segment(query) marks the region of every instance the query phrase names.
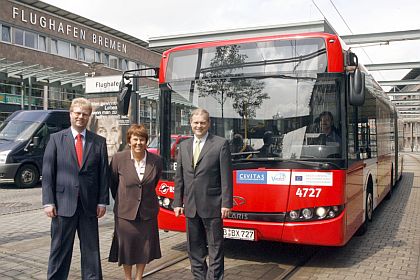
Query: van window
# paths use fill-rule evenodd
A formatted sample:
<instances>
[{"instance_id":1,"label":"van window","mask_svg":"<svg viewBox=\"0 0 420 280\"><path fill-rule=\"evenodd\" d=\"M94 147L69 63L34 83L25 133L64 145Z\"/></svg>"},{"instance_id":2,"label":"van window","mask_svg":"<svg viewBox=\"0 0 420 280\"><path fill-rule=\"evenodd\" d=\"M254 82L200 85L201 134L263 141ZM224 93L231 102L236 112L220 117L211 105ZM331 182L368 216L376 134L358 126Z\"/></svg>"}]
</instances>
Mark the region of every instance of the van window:
<instances>
[{"instance_id":1,"label":"van window","mask_svg":"<svg viewBox=\"0 0 420 280\"><path fill-rule=\"evenodd\" d=\"M47 123L47 129L50 134L58 132L62 130L63 128L61 126L57 126L56 124Z\"/></svg>"},{"instance_id":2,"label":"van window","mask_svg":"<svg viewBox=\"0 0 420 280\"><path fill-rule=\"evenodd\" d=\"M25 141L29 139L33 134L39 126L39 122L24 121L20 121L22 120L16 121L13 120L5 122L0 126L0 139L14 141Z\"/></svg>"},{"instance_id":3,"label":"van window","mask_svg":"<svg viewBox=\"0 0 420 280\"><path fill-rule=\"evenodd\" d=\"M37 147L35 148L43 149L46 147L46 143L48 142L51 131L50 133L49 129L46 124L43 124L33 137L39 137L39 143Z\"/></svg>"},{"instance_id":4,"label":"van window","mask_svg":"<svg viewBox=\"0 0 420 280\"><path fill-rule=\"evenodd\" d=\"M70 122L69 113L67 112L55 112L51 114L50 114L46 122L47 122L48 128L50 132L50 133L54 133L66 128L70 127Z\"/></svg>"}]
</instances>

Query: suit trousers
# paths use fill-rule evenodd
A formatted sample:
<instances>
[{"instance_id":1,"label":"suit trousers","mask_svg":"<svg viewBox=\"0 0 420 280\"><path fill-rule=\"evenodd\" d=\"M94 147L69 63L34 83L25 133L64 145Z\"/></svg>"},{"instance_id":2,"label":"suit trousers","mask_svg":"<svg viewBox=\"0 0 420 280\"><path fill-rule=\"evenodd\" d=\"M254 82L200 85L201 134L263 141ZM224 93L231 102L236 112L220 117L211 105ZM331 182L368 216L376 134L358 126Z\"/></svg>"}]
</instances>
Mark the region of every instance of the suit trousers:
<instances>
[{"instance_id":1,"label":"suit trousers","mask_svg":"<svg viewBox=\"0 0 420 280\"><path fill-rule=\"evenodd\" d=\"M71 263L75 233L77 231L80 242L81 262L81 272L83 280L98 280L102 279L102 275L100 259L99 243L98 220L96 216L87 216L84 211L79 198L77 209L74 215L70 217L57 216L52 218L51 227L51 249L48 266L48 272L47 279L52 280L60 280L67 279Z\"/></svg>"},{"instance_id":2,"label":"suit trousers","mask_svg":"<svg viewBox=\"0 0 420 280\"><path fill-rule=\"evenodd\" d=\"M193 218L187 218L187 248L191 265L191 269L195 280L204 280L223 279L224 273L223 228L223 222L221 218L202 218L197 215ZM208 265L207 265L206 260L207 254L209 258Z\"/></svg>"}]
</instances>

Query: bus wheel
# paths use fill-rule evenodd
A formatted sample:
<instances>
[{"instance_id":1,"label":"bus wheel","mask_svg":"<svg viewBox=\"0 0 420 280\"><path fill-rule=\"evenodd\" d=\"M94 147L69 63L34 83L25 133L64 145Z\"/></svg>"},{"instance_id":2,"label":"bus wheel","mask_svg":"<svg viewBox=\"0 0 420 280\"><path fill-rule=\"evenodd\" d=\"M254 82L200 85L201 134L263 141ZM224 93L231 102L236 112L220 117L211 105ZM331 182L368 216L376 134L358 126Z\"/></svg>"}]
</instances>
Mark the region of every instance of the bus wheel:
<instances>
[{"instance_id":1,"label":"bus wheel","mask_svg":"<svg viewBox=\"0 0 420 280\"><path fill-rule=\"evenodd\" d=\"M366 200L366 221L371 222L373 218L373 195L372 190L368 190Z\"/></svg>"},{"instance_id":2,"label":"bus wheel","mask_svg":"<svg viewBox=\"0 0 420 280\"><path fill-rule=\"evenodd\" d=\"M39 179L39 173L37 169L34 165L30 164L26 164L22 166L21 166L18 171L16 175L14 180L16 185L21 188L29 188L34 186L38 183Z\"/></svg>"},{"instance_id":3,"label":"bus wheel","mask_svg":"<svg viewBox=\"0 0 420 280\"><path fill-rule=\"evenodd\" d=\"M366 196L366 204L365 215L365 219L363 223L357 231L356 234L358 236L364 235L367 231L368 227L368 223L372 221L373 213L373 197L372 190L370 189L368 189Z\"/></svg>"},{"instance_id":4,"label":"bus wheel","mask_svg":"<svg viewBox=\"0 0 420 280\"><path fill-rule=\"evenodd\" d=\"M391 170L391 176L390 189L386 196L385 197L386 201L387 200L391 199L393 193L394 185L394 180L393 176L394 178L393 167Z\"/></svg>"}]
</instances>

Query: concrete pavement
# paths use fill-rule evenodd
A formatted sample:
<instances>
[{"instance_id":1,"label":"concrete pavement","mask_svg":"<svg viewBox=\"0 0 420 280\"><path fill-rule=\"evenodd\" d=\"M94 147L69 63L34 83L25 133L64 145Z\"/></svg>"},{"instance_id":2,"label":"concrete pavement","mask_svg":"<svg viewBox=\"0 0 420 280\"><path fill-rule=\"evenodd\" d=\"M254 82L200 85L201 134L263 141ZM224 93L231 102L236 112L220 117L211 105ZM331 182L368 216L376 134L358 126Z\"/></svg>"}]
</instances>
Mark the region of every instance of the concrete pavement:
<instances>
[{"instance_id":1,"label":"concrete pavement","mask_svg":"<svg viewBox=\"0 0 420 280\"><path fill-rule=\"evenodd\" d=\"M290 278L300 280L312 279L316 280L327 279L373 279L390 280L397 279L420 280L420 153L405 154L405 163L404 176L390 201L384 201L374 213L374 219L365 235L353 237L347 245L341 248L326 247L322 249ZM0 279L46 279L46 274L50 242L50 222L40 207L41 189L21 190L0 188ZM122 268L113 263L108 263L107 259L113 228L113 216L109 210L107 215L100 221L101 253L104 279L123 279ZM252 259L247 260L241 259L228 260L226 266L227 271L236 270L235 274L228 273L226 279L275 279L261 276L257 267L264 269L277 264L271 256L265 263L259 263ZM165 263L184 254L185 248L185 237L184 233L160 233L163 258L159 263ZM176 279L176 275L183 275L183 279L192 279L189 269L189 264L187 260L148 278L151 279ZM76 239L71 270L69 279L80 279L80 258L77 239ZM150 272L159 262L153 262L145 268ZM32 196L25 197L26 192L32 192ZM6 208L15 212L10 215Z\"/></svg>"},{"instance_id":2,"label":"concrete pavement","mask_svg":"<svg viewBox=\"0 0 420 280\"><path fill-rule=\"evenodd\" d=\"M354 236L344 248L325 248L290 279L301 280L311 279L315 280L334 279L356 280L365 279L392 280L397 279L420 280L420 158L420 153L416 154L405 154L404 159L404 172L403 177L390 200L384 202L375 210L372 222L369 226L368 232L363 236Z\"/></svg>"}]
</instances>

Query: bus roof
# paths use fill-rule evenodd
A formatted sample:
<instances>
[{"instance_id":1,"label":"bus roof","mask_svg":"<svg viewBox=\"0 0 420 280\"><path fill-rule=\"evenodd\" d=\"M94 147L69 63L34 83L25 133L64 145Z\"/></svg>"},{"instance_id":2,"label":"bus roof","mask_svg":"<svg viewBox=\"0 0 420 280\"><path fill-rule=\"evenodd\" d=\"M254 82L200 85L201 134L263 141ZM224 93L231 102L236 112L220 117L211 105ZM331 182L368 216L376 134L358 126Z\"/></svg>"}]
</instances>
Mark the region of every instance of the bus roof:
<instances>
[{"instance_id":1,"label":"bus roof","mask_svg":"<svg viewBox=\"0 0 420 280\"><path fill-rule=\"evenodd\" d=\"M201 48L235 44L242 43L277 40L281 39L285 40L290 39L315 38L336 39L340 38L337 35L328 33L318 32L305 32L307 33L286 34L282 34L269 36L253 37L237 39L225 40L205 42L185 45L172 48L164 52L163 55L164 57L173 52L185 50Z\"/></svg>"}]
</instances>

